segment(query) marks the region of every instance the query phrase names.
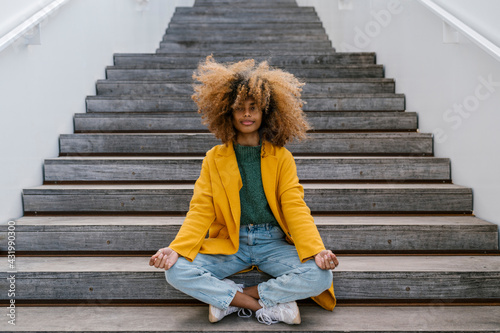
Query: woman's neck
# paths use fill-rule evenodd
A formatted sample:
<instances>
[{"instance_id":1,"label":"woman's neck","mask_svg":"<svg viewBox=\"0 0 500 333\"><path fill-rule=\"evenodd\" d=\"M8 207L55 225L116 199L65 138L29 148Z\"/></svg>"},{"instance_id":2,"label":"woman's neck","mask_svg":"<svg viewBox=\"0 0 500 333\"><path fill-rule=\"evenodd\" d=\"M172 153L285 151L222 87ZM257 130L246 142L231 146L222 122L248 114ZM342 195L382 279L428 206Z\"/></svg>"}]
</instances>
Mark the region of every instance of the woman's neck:
<instances>
[{"instance_id":1,"label":"woman's neck","mask_svg":"<svg viewBox=\"0 0 500 333\"><path fill-rule=\"evenodd\" d=\"M258 146L260 142L260 138L258 134L258 133L245 134L243 133L238 133L236 141L239 145L246 146Z\"/></svg>"}]
</instances>

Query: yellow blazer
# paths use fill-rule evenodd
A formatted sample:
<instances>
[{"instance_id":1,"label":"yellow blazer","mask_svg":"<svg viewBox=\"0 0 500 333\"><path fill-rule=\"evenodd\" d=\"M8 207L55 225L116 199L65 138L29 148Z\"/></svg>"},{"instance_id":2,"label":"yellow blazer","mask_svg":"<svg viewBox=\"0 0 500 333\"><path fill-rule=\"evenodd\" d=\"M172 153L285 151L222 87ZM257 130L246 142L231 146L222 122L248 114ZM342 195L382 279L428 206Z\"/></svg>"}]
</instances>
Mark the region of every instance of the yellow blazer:
<instances>
[{"instance_id":1,"label":"yellow blazer","mask_svg":"<svg viewBox=\"0 0 500 333\"><path fill-rule=\"evenodd\" d=\"M176 237L169 246L180 255L191 261L195 258L198 253L213 254L233 254L238 251L241 208L239 194L242 184L233 144L219 145L212 148L203 160L201 174L195 184L194 192L187 215ZM273 214L286 235L288 243L295 244L301 262L308 260L325 248L309 209L304 201L304 190L298 179L295 162L292 155L286 148L274 146L270 142L264 141L262 150L261 167L263 186L266 197ZM332 310L336 304L332 283L330 288L318 296L311 298L325 309Z\"/></svg>"}]
</instances>

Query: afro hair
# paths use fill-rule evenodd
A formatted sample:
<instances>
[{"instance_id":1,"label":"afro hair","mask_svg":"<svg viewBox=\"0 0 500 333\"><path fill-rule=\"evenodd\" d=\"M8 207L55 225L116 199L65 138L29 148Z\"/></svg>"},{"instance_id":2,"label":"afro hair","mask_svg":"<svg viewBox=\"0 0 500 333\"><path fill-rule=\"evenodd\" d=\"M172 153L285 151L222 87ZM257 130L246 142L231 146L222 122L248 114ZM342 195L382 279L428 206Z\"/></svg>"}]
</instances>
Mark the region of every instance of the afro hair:
<instances>
[{"instance_id":1,"label":"afro hair","mask_svg":"<svg viewBox=\"0 0 500 333\"><path fill-rule=\"evenodd\" d=\"M260 63L256 65L253 59L232 63L221 64L216 62L212 56L208 56L204 62L200 63L193 75L195 81L193 99L198 107L198 111L202 116L203 122L213 134L225 144L236 141L237 133L232 123L232 112L243 105L247 99L253 99L258 107L263 113L263 120L259 132L261 138L281 147L295 139L301 140L306 138L306 133L310 128L302 108L304 102L300 99L303 84L293 75L279 69L271 68L266 61Z\"/></svg>"}]
</instances>

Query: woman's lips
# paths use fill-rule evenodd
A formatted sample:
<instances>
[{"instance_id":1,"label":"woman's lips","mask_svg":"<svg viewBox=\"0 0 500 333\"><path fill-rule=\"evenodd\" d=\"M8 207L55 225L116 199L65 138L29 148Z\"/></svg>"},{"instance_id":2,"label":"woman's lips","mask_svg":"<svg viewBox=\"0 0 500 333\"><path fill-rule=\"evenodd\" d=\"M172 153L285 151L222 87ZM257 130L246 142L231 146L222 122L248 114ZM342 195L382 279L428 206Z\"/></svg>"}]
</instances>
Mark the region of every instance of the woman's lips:
<instances>
[{"instance_id":1,"label":"woman's lips","mask_svg":"<svg viewBox=\"0 0 500 333\"><path fill-rule=\"evenodd\" d=\"M252 125L254 122L255 121L250 121L246 120L248 121L242 121L241 123L246 126Z\"/></svg>"}]
</instances>

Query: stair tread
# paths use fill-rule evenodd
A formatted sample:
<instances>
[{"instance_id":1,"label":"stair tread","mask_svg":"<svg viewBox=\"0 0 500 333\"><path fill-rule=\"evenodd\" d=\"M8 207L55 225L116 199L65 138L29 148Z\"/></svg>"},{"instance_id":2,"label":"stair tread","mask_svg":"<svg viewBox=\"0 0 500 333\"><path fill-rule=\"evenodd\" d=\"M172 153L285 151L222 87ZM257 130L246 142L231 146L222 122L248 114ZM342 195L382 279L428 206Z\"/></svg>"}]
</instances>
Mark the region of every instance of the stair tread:
<instances>
[{"instance_id":1,"label":"stair tread","mask_svg":"<svg viewBox=\"0 0 500 333\"><path fill-rule=\"evenodd\" d=\"M344 256L339 255L340 265L335 269L334 274L344 272L357 272L361 273L372 272L388 273L393 272L413 272L417 273L434 272L447 272L451 273L464 272L500 272L500 255L478 256L468 255L446 256L411 256L405 255L393 256L389 255L383 256L371 255L367 256L355 255ZM148 265L149 256L57 256L43 256L29 257L19 256L16 260L17 273L52 272L160 272L162 271ZM5 260L0 263L0 269L4 272L8 271L8 262Z\"/></svg>"},{"instance_id":2,"label":"stair tread","mask_svg":"<svg viewBox=\"0 0 500 333\"><path fill-rule=\"evenodd\" d=\"M319 227L326 226L357 228L390 227L390 228L399 227L406 227L410 226L419 227L473 227L490 231L497 231L497 225L473 216L334 216L314 215L315 224ZM45 228L58 229L61 227L77 227L88 226L94 228L95 226L108 227L117 227L126 226L130 227L139 226L179 226L184 222L185 216L24 216L16 220L16 229L23 230L27 227L34 226L44 226Z\"/></svg>"},{"instance_id":3,"label":"stair tread","mask_svg":"<svg viewBox=\"0 0 500 333\"><path fill-rule=\"evenodd\" d=\"M500 332L500 306L447 306L443 303L437 303L432 306L406 306L402 307L392 306L337 306L332 313L315 306L300 306L302 325L289 325L280 323L269 326L258 323L255 318L240 318L234 313L216 324L208 323L208 306L143 306L125 307L99 306L87 307L83 305L78 307L18 307L16 311L19 317L16 326L1 328L0 332L30 331L79 332L105 331L122 332L254 332L339 332L453 332Z\"/></svg>"},{"instance_id":4,"label":"stair tread","mask_svg":"<svg viewBox=\"0 0 500 333\"><path fill-rule=\"evenodd\" d=\"M150 191L156 191L155 193L174 190L193 190L194 184L142 184L138 185L134 184L120 185L87 185L83 184L81 185L43 185L25 188L23 191L25 194L49 192L54 193L54 192L67 193L92 190L93 191L104 191L108 194L130 191L147 193ZM308 183L303 184L304 190L379 190L383 191L400 190L423 190L450 191L454 190L460 192L469 192L470 188L464 186L452 184L395 184L376 184L368 183L364 184L352 183Z\"/></svg>"}]
</instances>

